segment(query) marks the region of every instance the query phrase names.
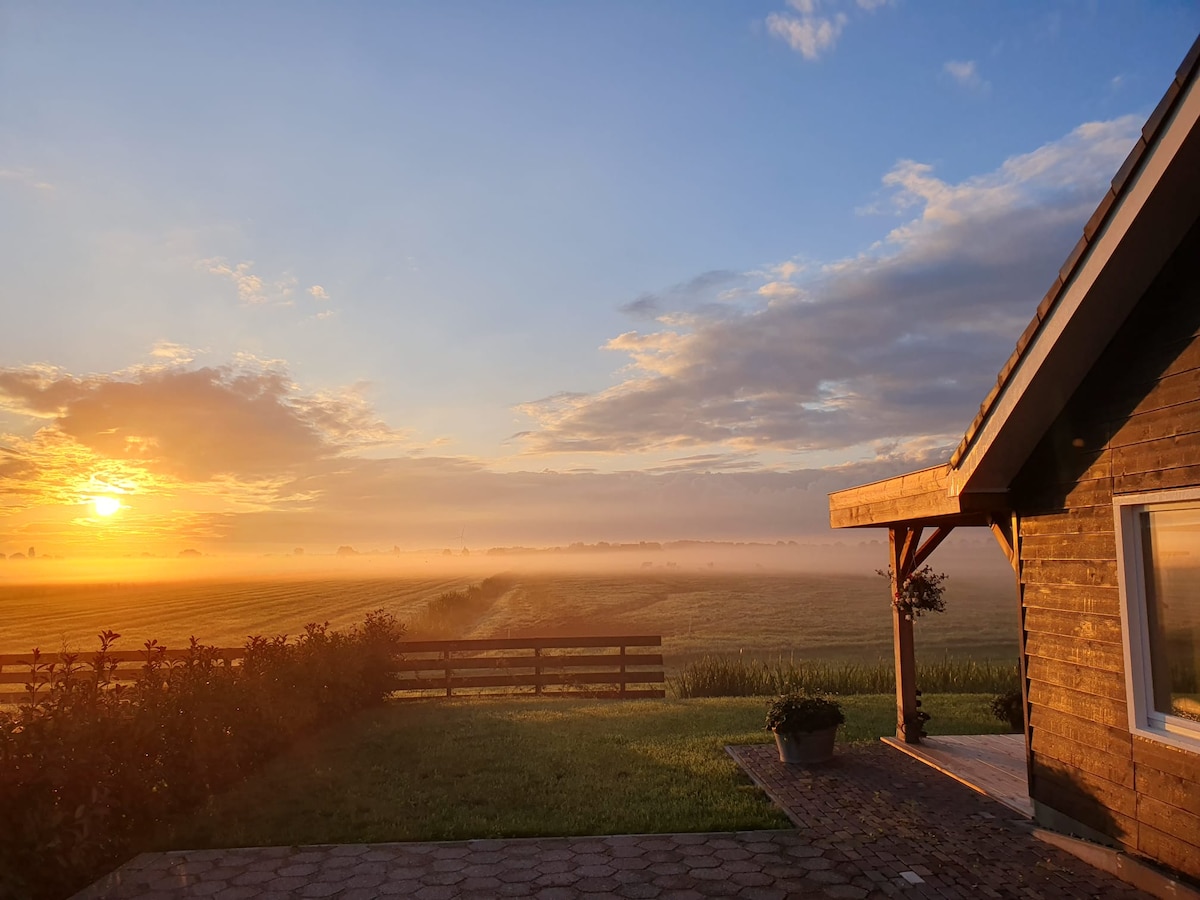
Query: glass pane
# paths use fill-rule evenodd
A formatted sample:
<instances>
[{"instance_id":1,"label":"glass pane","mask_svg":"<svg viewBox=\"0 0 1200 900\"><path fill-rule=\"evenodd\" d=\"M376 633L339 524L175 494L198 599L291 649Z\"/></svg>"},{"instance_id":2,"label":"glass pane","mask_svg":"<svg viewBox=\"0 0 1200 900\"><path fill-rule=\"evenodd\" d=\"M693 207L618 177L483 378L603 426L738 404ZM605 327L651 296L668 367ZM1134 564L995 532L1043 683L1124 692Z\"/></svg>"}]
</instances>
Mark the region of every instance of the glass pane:
<instances>
[{"instance_id":1,"label":"glass pane","mask_svg":"<svg viewBox=\"0 0 1200 900\"><path fill-rule=\"evenodd\" d=\"M1197 681L1200 670L1200 503L1143 511L1141 518L1147 605L1147 624L1149 633L1154 707L1158 712L1200 722L1200 686Z\"/></svg>"}]
</instances>

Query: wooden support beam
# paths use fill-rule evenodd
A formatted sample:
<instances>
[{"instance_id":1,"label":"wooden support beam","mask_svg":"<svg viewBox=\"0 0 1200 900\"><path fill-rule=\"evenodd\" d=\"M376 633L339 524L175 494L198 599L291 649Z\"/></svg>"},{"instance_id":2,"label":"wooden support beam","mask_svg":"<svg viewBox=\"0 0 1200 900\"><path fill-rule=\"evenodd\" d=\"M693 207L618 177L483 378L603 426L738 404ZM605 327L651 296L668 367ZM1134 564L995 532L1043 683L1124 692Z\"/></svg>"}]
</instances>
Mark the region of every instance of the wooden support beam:
<instances>
[{"instance_id":1,"label":"wooden support beam","mask_svg":"<svg viewBox=\"0 0 1200 900\"><path fill-rule=\"evenodd\" d=\"M899 554L899 567L894 569L900 576L900 583L906 582L915 569L914 561L923 529L921 526L906 526L902 529L904 533L902 548Z\"/></svg>"},{"instance_id":2,"label":"wooden support beam","mask_svg":"<svg viewBox=\"0 0 1200 900\"><path fill-rule=\"evenodd\" d=\"M945 539L953 530L953 526L941 526L920 546L915 555L912 566L913 571L920 568L932 553Z\"/></svg>"},{"instance_id":3,"label":"wooden support beam","mask_svg":"<svg viewBox=\"0 0 1200 900\"><path fill-rule=\"evenodd\" d=\"M893 622L897 717L897 738L907 743L919 743L921 735L921 722L917 700L915 674L915 655L912 618L899 610L893 601ZM900 526L889 529L889 562L892 575L891 584L891 596L894 602L904 578L904 556L909 546L915 543L913 536L914 530L919 534L920 529L913 529Z\"/></svg>"},{"instance_id":4,"label":"wooden support beam","mask_svg":"<svg viewBox=\"0 0 1200 900\"><path fill-rule=\"evenodd\" d=\"M1017 555L1014 516L1008 515L992 515L989 522L992 533L1014 569L1018 569L1018 559Z\"/></svg>"}]
</instances>

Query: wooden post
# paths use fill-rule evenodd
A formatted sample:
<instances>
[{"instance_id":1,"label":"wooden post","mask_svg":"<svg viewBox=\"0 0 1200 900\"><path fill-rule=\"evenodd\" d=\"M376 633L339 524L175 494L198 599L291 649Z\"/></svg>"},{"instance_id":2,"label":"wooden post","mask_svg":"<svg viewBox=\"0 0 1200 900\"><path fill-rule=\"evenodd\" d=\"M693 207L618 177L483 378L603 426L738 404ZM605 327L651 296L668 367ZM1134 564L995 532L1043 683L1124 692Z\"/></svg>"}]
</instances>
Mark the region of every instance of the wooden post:
<instances>
[{"instance_id":1,"label":"wooden post","mask_svg":"<svg viewBox=\"0 0 1200 900\"><path fill-rule=\"evenodd\" d=\"M620 645L620 694L623 699L626 693L626 645Z\"/></svg>"},{"instance_id":2,"label":"wooden post","mask_svg":"<svg viewBox=\"0 0 1200 900\"><path fill-rule=\"evenodd\" d=\"M1033 778L1032 753L1031 743L1032 736L1029 718L1029 684L1027 675L1026 632L1025 622L1026 614L1023 599L1023 582L1021 568L1020 525L1019 515L1015 511L1004 517L996 516L992 518L991 529L997 541L1009 560L1013 570L1016 588L1019 644L1018 652L1020 687L1022 694L1022 705L1027 771L1027 783L1032 790Z\"/></svg>"},{"instance_id":3,"label":"wooden post","mask_svg":"<svg viewBox=\"0 0 1200 900\"><path fill-rule=\"evenodd\" d=\"M445 695L448 699L452 696L451 675L452 672L450 662L451 654L449 649L443 650L443 655L445 682Z\"/></svg>"},{"instance_id":4,"label":"wooden post","mask_svg":"<svg viewBox=\"0 0 1200 900\"><path fill-rule=\"evenodd\" d=\"M541 677L542 671L540 662L541 650L539 647L534 647L535 667L535 694L542 694L542 689Z\"/></svg>"},{"instance_id":5,"label":"wooden post","mask_svg":"<svg viewBox=\"0 0 1200 900\"><path fill-rule=\"evenodd\" d=\"M915 744L920 742L921 726L916 690L913 622L910 616L900 611L893 602L893 623L897 716L897 737L907 743ZM901 526L889 529L889 557L892 576L891 596L894 600L908 574L905 570L904 557L915 540L909 528Z\"/></svg>"}]
</instances>

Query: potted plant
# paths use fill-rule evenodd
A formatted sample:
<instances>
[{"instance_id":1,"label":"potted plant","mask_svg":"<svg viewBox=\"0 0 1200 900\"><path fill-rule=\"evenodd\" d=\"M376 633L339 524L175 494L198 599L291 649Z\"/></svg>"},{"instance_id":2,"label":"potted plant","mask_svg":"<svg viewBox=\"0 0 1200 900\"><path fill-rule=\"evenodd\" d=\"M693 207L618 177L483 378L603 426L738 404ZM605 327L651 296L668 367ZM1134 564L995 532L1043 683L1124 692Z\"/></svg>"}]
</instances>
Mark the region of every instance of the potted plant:
<instances>
[{"instance_id":1,"label":"potted plant","mask_svg":"<svg viewBox=\"0 0 1200 900\"><path fill-rule=\"evenodd\" d=\"M782 763L809 765L826 762L832 758L837 727L846 721L840 703L830 698L791 693L783 695L774 700L768 709L765 727L774 733Z\"/></svg>"}]
</instances>

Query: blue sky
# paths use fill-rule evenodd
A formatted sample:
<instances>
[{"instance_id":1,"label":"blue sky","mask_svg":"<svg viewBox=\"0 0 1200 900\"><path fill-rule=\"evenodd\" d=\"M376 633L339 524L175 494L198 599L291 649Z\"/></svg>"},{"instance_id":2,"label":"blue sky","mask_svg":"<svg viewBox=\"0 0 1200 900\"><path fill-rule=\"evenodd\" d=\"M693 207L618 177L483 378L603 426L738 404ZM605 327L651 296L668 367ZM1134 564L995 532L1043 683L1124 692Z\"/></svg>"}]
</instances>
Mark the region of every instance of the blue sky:
<instances>
[{"instance_id":1,"label":"blue sky","mask_svg":"<svg viewBox=\"0 0 1200 900\"><path fill-rule=\"evenodd\" d=\"M820 534L823 491L937 458L959 435L1200 27L1200 6L1188 3L795 2L757 3L54 4L0 2L0 285L6 325L0 335L0 425L11 484L27 486L0 511L0 550L36 537L75 548L127 538L248 549L303 540L437 545L467 521L490 543ZM96 525L86 503L104 491L122 496L124 529ZM227 454L192 430L262 450ZM276 452L300 434L311 455Z\"/></svg>"}]
</instances>

